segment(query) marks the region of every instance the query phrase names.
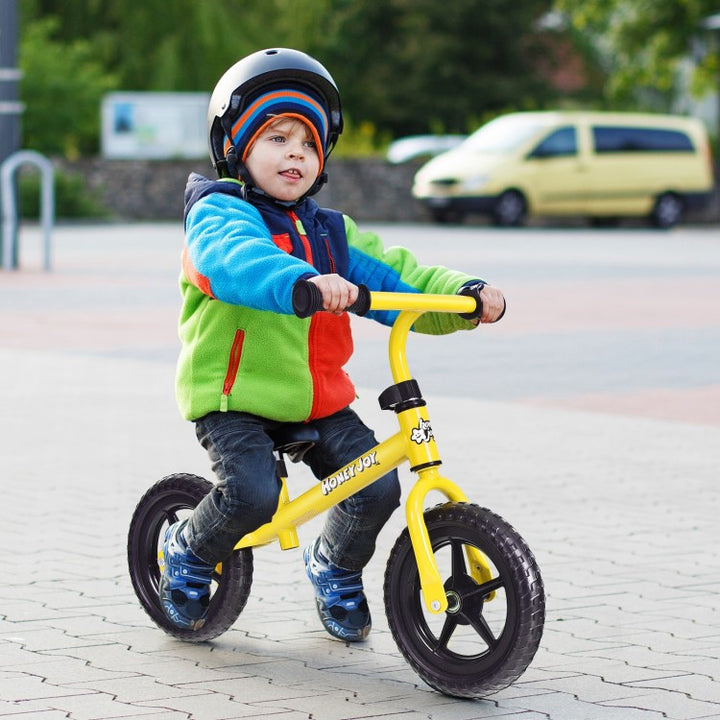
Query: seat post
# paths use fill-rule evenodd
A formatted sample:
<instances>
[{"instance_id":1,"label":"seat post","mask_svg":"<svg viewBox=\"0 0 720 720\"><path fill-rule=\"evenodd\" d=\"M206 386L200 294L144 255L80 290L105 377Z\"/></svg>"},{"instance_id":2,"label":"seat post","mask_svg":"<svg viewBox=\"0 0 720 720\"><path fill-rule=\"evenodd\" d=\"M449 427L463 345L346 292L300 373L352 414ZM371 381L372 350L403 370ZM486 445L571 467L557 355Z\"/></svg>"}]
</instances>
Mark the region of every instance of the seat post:
<instances>
[{"instance_id":1,"label":"seat post","mask_svg":"<svg viewBox=\"0 0 720 720\"><path fill-rule=\"evenodd\" d=\"M278 510L289 503L290 499L287 484L287 469L283 453L278 450L275 451L276 461L276 472L280 485L280 489L278 505ZM282 550L287 550L299 547L299 538L296 528L292 527L278 531L278 540Z\"/></svg>"},{"instance_id":2,"label":"seat post","mask_svg":"<svg viewBox=\"0 0 720 720\"><path fill-rule=\"evenodd\" d=\"M284 458L284 454L280 451L276 450L274 451L276 462L276 475L278 479L282 480L287 477L288 473L286 464Z\"/></svg>"}]
</instances>

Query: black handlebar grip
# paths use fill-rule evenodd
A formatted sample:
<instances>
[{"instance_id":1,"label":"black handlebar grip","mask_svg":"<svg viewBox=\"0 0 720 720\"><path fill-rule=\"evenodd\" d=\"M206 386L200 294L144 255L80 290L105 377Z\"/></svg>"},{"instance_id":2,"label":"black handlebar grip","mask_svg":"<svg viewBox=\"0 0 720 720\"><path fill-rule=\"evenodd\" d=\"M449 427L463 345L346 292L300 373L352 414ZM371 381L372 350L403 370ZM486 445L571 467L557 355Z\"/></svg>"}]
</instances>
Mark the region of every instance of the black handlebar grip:
<instances>
[{"instance_id":1,"label":"black handlebar grip","mask_svg":"<svg viewBox=\"0 0 720 720\"><path fill-rule=\"evenodd\" d=\"M464 319L471 320L481 317L483 309L480 293L485 285L484 281L462 287L458 292L458 294L472 297L476 302L476 307L475 311L468 313L459 313L459 316Z\"/></svg>"},{"instance_id":2,"label":"black handlebar grip","mask_svg":"<svg viewBox=\"0 0 720 720\"><path fill-rule=\"evenodd\" d=\"M315 284L305 280L299 280L293 285L292 296L292 303L294 312L298 318L307 318L323 308L322 294L319 288Z\"/></svg>"},{"instance_id":3,"label":"black handlebar grip","mask_svg":"<svg viewBox=\"0 0 720 720\"><path fill-rule=\"evenodd\" d=\"M367 314L370 309L371 299L371 293L367 286L363 284L358 284L358 296L354 303L347 307L347 311L355 314L359 316L363 316Z\"/></svg>"},{"instance_id":4,"label":"black handlebar grip","mask_svg":"<svg viewBox=\"0 0 720 720\"><path fill-rule=\"evenodd\" d=\"M305 280L298 280L293 287L292 296L293 309L296 315L300 318L306 318L323 309L323 302L321 290L315 284ZM361 284L358 287L359 292L356 301L345 309L358 315L364 315L370 310L370 292L366 286Z\"/></svg>"},{"instance_id":5,"label":"black handlebar grip","mask_svg":"<svg viewBox=\"0 0 720 720\"><path fill-rule=\"evenodd\" d=\"M464 295L472 297L476 300L476 311L469 313L459 313L460 318L471 320L478 319L482 316L483 308L482 300L480 294L485 285L483 281L469 286L465 286L458 291L458 294ZM503 309L497 319L493 321L495 323L502 319L506 311L507 307L505 298L503 296Z\"/></svg>"}]
</instances>

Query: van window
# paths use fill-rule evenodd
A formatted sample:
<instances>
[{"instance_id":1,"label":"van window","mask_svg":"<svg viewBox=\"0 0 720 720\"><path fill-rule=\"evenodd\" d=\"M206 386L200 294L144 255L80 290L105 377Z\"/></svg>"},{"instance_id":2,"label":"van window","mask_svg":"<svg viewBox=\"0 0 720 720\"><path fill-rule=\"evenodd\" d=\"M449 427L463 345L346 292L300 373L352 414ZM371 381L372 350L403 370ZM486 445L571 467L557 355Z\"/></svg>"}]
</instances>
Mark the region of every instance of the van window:
<instances>
[{"instance_id":1,"label":"van window","mask_svg":"<svg viewBox=\"0 0 720 720\"><path fill-rule=\"evenodd\" d=\"M692 152L694 148L688 136L681 131L638 127L597 126L592 129L596 153L639 152Z\"/></svg>"},{"instance_id":2,"label":"van window","mask_svg":"<svg viewBox=\"0 0 720 720\"><path fill-rule=\"evenodd\" d=\"M517 115L497 118L483 126L468 137L460 147L466 151L499 155L510 154L529 139L542 128L542 124L535 119Z\"/></svg>"},{"instance_id":3,"label":"van window","mask_svg":"<svg viewBox=\"0 0 720 720\"><path fill-rule=\"evenodd\" d=\"M530 157L547 157L570 156L577 154L577 148L576 129L572 126L568 126L557 129L541 141L530 154Z\"/></svg>"}]
</instances>

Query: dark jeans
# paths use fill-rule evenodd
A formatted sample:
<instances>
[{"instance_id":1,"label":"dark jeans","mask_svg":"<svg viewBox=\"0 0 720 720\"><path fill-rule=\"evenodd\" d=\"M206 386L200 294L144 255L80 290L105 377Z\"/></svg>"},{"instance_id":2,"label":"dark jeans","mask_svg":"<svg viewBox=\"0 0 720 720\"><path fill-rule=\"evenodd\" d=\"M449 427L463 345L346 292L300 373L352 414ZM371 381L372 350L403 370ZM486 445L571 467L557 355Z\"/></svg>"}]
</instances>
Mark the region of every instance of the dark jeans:
<instances>
[{"instance_id":1,"label":"dark jeans","mask_svg":"<svg viewBox=\"0 0 720 720\"><path fill-rule=\"evenodd\" d=\"M230 412L213 412L196 421L196 430L199 441L209 454L218 483L196 508L185 531L188 543L195 554L206 562L214 564L226 558L241 537L270 521L277 508L280 486L276 475L272 443L265 431L278 427L280 423L246 413ZM329 510L322 534L322 547L329 560L337 566L350 570L362 570L374 552L377 535L400 502L400 488L397 473L393 470L369 486ZM318 479L324 478L377 444L374 433L365 426L353 410L347 408L337 413L311 423L319 432L320 440L304 459Z\"/></svg>"}]
</instances>

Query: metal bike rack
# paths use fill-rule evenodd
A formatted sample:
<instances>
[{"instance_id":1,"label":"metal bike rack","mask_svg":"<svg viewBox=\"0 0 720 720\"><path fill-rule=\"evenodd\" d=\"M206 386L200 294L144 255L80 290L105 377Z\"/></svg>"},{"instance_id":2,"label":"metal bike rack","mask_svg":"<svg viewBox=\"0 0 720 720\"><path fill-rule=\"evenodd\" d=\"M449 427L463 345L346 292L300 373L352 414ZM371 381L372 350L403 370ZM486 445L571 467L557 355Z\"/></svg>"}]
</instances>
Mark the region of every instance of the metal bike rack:
<instances>
[{"instance_id":1,"label":"metal bike rack","mask_svg":"<svg viewBox=\"0 0 720 720\"><path fill-rule=\"evenodd\" d=\"M2 201L2 226L0 238L2 242L2 251L1 266L9 270L18 268L19 249L18 232L18 207L14 176L20 166L26 164L34 165L41 173L41 224L43 232L44 268L47 272L51 266L51 235L54 222L54 171L51 162L38 152L30 150L21 150L7 157L0 166L0 197Z\"/></svg>"}]
</instances>

